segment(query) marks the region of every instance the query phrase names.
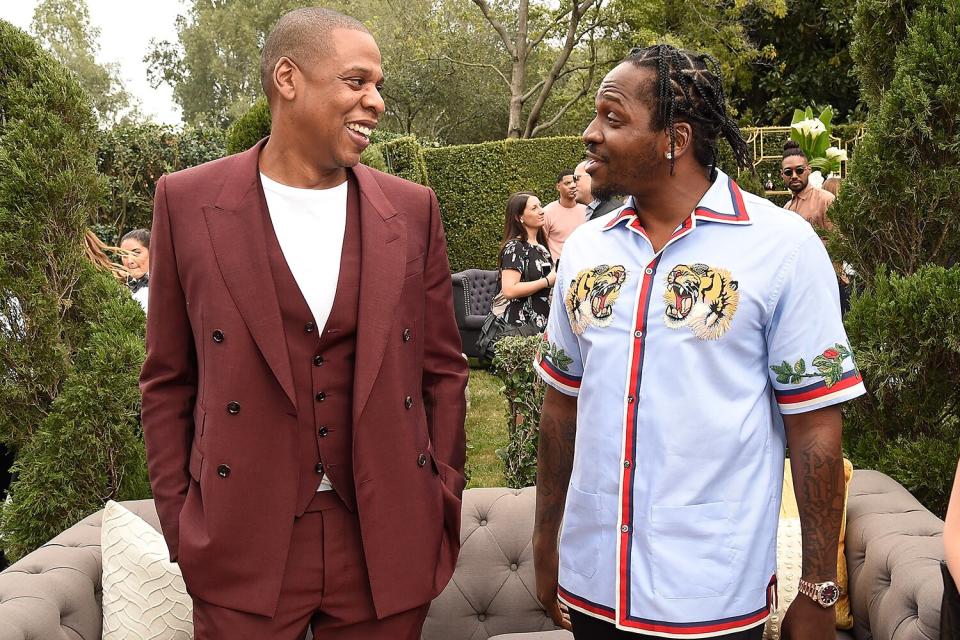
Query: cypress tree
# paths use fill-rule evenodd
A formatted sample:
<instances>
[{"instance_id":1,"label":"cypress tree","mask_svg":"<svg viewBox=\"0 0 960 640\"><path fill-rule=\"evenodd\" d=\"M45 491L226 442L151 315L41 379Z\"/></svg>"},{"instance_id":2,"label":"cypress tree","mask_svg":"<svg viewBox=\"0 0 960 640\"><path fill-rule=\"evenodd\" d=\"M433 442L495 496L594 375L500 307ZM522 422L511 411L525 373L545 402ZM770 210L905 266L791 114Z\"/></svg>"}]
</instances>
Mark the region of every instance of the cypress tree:
<instances>
[{"instance_id":1,"label":"cypress tree","mask_svg":"<svg viewBox=\"0 0 960 640\"><path fill-rule=\"evenodd\" d=\"M960 201L960 0L901 2L894 0L860 0L857 15L862 26L855 47L865 95L872 104L865 135L852 161L850 173L830 214L837 228L831 240L831 254L853 265L859 275L861 294L855 297L846 325L870 394L848 407L844 444L855 465L883 470L901 481L932 509L943 514L960 448L960 311L960 267L954 267L960 247L960 229L955 209ZM901 33L903 41L890 40Z\"/></svg>"},{"instance_id":2,"label":"cypress tree","mask_svg":"<svg viewBox=\"0 0 960 640\"><path fill-rule=\"evenodd\" d=\"M137 431L139 395L136 382L143 355L143 314L122 285L87 262L83 249L83 233L96 214L106 185L96 170L96 123L87 97L69 73L25 33L0 20L0 298L0 442L16 450L15 479L0 518L0 534L9 557L16 558L32 550L111 498L126 499L148 495L142 440Z\"/></svg>"}]
</instances>

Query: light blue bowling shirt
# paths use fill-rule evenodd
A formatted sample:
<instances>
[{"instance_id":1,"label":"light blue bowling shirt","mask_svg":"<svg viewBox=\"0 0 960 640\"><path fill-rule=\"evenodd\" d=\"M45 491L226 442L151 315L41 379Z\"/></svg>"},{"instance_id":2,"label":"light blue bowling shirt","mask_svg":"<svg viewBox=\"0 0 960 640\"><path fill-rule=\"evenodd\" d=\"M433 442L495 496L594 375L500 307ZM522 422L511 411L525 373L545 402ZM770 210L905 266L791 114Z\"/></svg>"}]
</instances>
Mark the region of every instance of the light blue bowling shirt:
<instances>
[{"instance_id":1,"label":"light blue bowling shirt","mask_svg":"<svg viewBox=\"0 0 960 640\"><path fill-rule=\"evenodd\" d=\"M690 638L721 635L763 624L776 597L776 535L782 483L785 437L781 414L800 413L843 402L865 393L841 320L836 274L819 237L803 218L742 190L721 171L695 210L658 254L654 252L629 199L623 209L580 226L566 241L546 332L534 365L543 379L561 392L578 397L576 447L560 542L560 598L573 609L614 623L621 629L665 637Z\"/></svg>"}]
</instances>

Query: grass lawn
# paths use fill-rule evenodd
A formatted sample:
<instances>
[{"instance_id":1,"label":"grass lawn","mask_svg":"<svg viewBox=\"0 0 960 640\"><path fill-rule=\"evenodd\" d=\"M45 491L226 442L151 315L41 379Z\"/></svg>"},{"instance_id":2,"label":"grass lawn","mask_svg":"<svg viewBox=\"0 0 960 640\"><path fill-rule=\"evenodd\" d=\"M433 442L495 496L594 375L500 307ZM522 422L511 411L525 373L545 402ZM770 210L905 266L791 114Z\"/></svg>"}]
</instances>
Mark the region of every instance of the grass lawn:
<instances>
[{"instance_id":1,"label":"grass lawn","mask_svg":"<svg viewBox=\"0 0 960 640\"><path fill-rule=\"evenodd\" d=\"M471 367L469 380L470 408L466 416L467 451L467 461L471 475L468 487L492 487L505 486L502 461L496 456L496 450L507 445L507 433L506 402L500 391L501 385L500 380L486 370Z\"/></svg>"}]
</instances>

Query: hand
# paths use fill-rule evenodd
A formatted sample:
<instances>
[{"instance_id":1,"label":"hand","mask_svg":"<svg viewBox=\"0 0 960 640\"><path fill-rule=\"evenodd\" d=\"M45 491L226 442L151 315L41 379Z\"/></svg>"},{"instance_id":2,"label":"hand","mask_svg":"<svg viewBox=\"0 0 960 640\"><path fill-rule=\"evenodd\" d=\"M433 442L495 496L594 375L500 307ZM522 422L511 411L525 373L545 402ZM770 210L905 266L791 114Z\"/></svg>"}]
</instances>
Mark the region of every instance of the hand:
<instances>
[{"instance_id":1,"label":"hand","mask_svg":"<svg viewBox=\"0 0 960 640\"><path fill-rule=\"evenodd\" d=\"M557 596L558 586L558 575L559 555L556 544L551 545L543 545L551 548L537 548L542 545L535 545L534 556L537 598L555 624L567 630L572 630L569 613L566 607L560 603Z\"/></svg>"},{"instance_id":2,"label":"hand","mask_svg":"<svg viewBox=\"0 0 960 640\"><path fill-rule=\"evenodd\" d=\"M788 608L781 626L781 639L786 640L836 640L836 618L835 607L824 608L803 594L798 594Z\"/></svg>"},{"instance_id":3,"label":"hand","mask_svg":"<svg viewBox=\"0 0 960 640\"><path fill-rule=\"evenodd\" d=\"M555 284L556 280L556 271L552 271L546 278L548 285L548 287L552 287Z\"/></svg>"}]
</instances>

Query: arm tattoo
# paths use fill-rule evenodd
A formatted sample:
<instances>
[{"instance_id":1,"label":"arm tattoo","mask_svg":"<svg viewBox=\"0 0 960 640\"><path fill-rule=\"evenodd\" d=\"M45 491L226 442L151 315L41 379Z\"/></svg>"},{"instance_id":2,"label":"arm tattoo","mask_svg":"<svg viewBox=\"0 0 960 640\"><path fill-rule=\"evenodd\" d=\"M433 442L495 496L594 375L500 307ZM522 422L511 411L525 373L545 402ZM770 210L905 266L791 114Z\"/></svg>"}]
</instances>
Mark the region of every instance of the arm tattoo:
<instances>
[{"instance_id":1,"label":"arm tattoo","mask_svg":"<svg viewBox=\"0 0 960 640\"><path fill-rule=\"evenodd\" d=\"M564 405L568 403L545 402L541 418L538 453L536 513L536 527L538 531L558 532L562 520L568 486L573 464L576 429L576 406L574 402L572 412Z\"/></svg>"},{"instance_id":2,"label":"arm tattoo","mask_svg":"<svg viewBox=\"0 0 960 640\"><path fill-rule=\"evenodd\" d=\"M844 499L844 477L842 457L839 450L816 438L805 441L799 450L790 452L795 481L799 477L800 483L794 482L802 530L803 575L806 580L819 581L836 579L837 551Z\"/></svg>"}]
</instances>

